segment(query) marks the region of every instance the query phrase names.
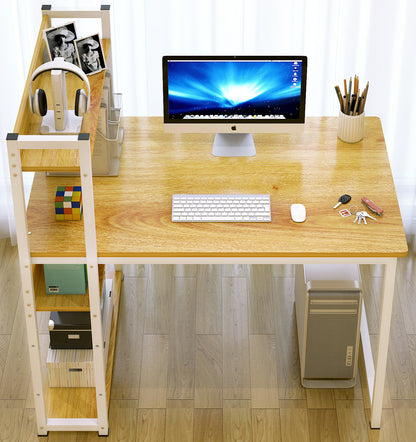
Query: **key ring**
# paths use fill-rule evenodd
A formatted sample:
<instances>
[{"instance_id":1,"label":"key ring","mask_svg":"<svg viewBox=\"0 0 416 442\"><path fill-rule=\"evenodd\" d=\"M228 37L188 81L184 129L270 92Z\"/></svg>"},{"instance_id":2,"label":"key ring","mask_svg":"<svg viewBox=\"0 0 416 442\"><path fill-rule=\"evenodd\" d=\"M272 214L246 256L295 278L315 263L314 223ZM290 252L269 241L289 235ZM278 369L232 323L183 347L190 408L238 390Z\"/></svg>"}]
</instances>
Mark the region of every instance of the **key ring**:
<instances>
[{"instance_id":1,"label":"key ring","mask_svg":"<svg viewBox=\"0 0 416 442\"><path fill-rule=\"evenodd\" d=\"M351 214L355 215L357 213L358 209L358 207L354 205L350 207L349 210L351 213Z\"/></svg>"}]
</instances>

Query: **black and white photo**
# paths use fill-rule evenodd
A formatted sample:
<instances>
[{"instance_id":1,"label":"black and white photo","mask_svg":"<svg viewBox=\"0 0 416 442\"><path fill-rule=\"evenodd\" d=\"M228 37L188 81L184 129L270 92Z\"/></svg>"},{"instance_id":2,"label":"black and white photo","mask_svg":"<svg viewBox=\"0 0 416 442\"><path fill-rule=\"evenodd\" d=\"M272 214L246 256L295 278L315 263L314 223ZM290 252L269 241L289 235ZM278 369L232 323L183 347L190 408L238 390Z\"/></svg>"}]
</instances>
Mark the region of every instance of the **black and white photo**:
<instances>
[{"instance_id":1,"label":"black and white photo","mask_svg":"<svg viewBox=\"0 0 416 442\"><path fill-rule=\"evenodd\" d=\"M101 71L106 68L104 56L101 41L98 33L94 35L76 40L75 43L75 47L78 59L79 65L85 74L89 75L94 74Z\"/></svg>"},{"instance_id":2,"label":"black and white photo","mask_svg":"<svg viewBox=\"0 0 416 442\"><path fill-rule=\"evenodd\" d=\"M78 65L74 42L77 38L77 35L74 22L57 27L46 29L44 35L49 56L51 61L57 57L63 57L65 61Z\"/></svg>"}]
</instances>

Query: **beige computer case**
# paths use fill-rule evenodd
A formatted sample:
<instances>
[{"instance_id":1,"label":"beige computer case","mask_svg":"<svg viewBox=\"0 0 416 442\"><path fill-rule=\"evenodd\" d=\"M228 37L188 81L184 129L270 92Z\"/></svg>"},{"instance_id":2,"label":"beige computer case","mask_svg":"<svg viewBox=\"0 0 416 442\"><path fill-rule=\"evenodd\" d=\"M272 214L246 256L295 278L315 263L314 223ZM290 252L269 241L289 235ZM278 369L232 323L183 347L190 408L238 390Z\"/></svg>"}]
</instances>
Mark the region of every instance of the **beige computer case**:
<instances>
[{"instance_id":1,"label":"beige computer case","mask_svg":"<svg viewBox=\"0 0 416 442\"><path fill-rule=\"evenodd\" d=\"M360 332L362 298L359 265L337 265L300 265L296 267L295 299L302 386L313 388L348 388L355 385L357 373L357 366Z\"/></svg>"}]
</instances>

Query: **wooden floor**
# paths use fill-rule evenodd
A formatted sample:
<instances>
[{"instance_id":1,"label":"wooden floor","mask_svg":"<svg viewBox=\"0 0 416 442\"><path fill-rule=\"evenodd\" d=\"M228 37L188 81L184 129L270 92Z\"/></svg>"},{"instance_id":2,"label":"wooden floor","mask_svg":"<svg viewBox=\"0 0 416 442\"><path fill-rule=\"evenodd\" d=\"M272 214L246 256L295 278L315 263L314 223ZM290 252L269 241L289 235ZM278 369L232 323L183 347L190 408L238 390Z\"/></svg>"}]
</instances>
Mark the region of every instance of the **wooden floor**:
<instances>
[{"instance_id":1,"label":"wooden floor","mask_svg":"<svg viewBox=\"0 0 416 442\"><path fill-rule=\"evenodd\" d=\"M313 390L301 388L299 378L299 364L294 306L294 270L292 266L125 266L109 418L110 430L108 441L142 442L173 441L318 441L416 441L416 260L414 255L399 260L389 353L388 370L381 430L370 430L368 393L362 376L354 389ZM11 441L37 441L34 408L20 288L17 249L11 247L8 240L0 240L0 440ZM365 265L362 270L370 332L375 342L378 322L382 267ZM52 433L40 440L63 441L103 441L94 433ZM39 326L44 355L48 345L47 314L40 313Z\"/></svg>"}]
</instances>

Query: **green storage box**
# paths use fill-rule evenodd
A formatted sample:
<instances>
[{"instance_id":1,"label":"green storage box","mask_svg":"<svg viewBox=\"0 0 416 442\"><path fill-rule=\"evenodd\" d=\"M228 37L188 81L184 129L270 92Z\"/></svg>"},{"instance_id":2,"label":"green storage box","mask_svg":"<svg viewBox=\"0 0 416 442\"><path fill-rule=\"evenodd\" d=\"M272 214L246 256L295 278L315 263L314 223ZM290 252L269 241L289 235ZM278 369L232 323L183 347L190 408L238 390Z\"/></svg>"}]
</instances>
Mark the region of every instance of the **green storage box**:
<instances>
[{"instance_id":1,"label":"green storage box","mask_svg":"<svg viewBox=\"0 0 416 442\"><path fill-rule=\"evenodd\" d=\"M45 285L47 294L85 294L87 287L87 272L85 264L44 264Z\"/></svg>"}]
</instances>

